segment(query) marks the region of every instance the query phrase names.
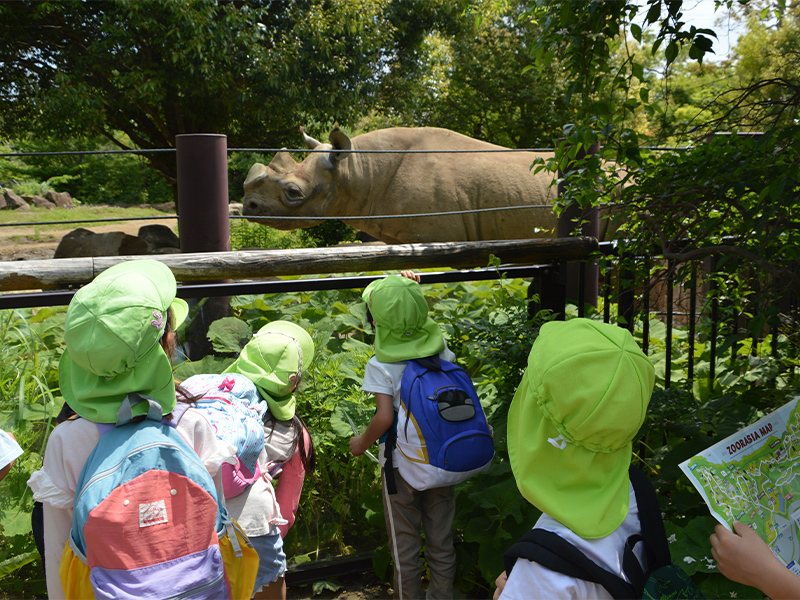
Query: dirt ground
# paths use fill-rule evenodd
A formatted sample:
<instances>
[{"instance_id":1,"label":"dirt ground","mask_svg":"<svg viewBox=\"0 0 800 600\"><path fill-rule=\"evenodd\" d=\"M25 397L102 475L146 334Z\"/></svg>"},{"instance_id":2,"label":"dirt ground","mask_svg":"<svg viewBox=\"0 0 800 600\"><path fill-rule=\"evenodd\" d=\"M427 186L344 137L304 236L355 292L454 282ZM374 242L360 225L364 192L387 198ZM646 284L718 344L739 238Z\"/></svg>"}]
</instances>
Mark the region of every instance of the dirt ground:
<instances>
[{"instance_id":1,"label":"dirt ground","mask_svg":"<svg viewBox=\"0 0 800 600\"><path fill-rule=\"evenodd\" d=\"M390 587L387 583L380 580L372 573L365 573L345 576L335 580L335 584L341 586L337 591L323 590L315 596L312 583L295 586L287 586L287 600L389 600L393 595Z\"/></svg>"},{"instance_id":2,"label":"dirt ground","mask_svg":"<svg viewBox=\"0 0 800 600\"><path fill-rule=\"evenodd\" d=\"M23 260L43 260L52 259L61 238L74 229L47 229L42 225L36 232L32 226L0 227L0 260L4 261ZM173 220L143 220L113 223L109 225L95 226L88 224L82 227L98 233L121 231L127 234L136 236L141 226L153 224L160 224L173 227L177 224L177 218ZM75 224L74 230L82 226Z\"/></svg>"}]
</instances>

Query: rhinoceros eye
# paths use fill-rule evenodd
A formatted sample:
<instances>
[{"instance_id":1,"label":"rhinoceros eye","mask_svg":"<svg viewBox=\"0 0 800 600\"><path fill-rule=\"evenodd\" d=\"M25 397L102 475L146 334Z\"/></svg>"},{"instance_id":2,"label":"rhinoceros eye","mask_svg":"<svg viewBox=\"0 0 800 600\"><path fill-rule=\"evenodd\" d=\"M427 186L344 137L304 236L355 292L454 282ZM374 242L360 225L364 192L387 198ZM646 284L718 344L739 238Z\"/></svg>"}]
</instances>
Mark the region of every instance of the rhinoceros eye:
<instances>
[{"instance_id":1,"label":"rhinoceros eye","mask_svg":"<svg viewBox=\"0 0 800 600\"><path fill-rule=\"evenodd\" d=\"M304 195L301 189L296 185L292 184L284 187L284 195L287 202L292 203L298 203L304 201Z\"/></svg>"}]
</instances>

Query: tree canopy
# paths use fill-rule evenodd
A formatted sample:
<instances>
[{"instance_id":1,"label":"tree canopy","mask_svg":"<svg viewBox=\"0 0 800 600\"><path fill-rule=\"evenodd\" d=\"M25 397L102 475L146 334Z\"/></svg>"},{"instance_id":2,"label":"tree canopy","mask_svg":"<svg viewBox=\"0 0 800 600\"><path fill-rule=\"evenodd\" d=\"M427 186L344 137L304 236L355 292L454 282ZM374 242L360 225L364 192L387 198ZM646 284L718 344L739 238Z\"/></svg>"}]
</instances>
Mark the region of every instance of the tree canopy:
<instances>
[{"instance_id":1,"label":"tree canopy","mask_svg":"<svg viewBox=\"0 0 800 600\"><path fill-rule=\"evenodd\" d=\"M176 0L156 3L146 0L85 2L78 0L43 2L33 0L0 4L0 105L4 137L23 138L30 132L67 138L101 134L120 147L170 148L179 133L221 133L228 136L228 147L278 147L300 124L349 122L375 104L380 82L399 68L413 73L417 49L427 29L444 24L457 8L452 2L387 3L380 0L344 0L333 2ZM148 155L148 160L172 182L175 175L175 159L168 155ZM418 14L416 4L427 7L424 15ZM117 132L123 132L131 142L130 147Z\"/></svg>"}]
</instances>

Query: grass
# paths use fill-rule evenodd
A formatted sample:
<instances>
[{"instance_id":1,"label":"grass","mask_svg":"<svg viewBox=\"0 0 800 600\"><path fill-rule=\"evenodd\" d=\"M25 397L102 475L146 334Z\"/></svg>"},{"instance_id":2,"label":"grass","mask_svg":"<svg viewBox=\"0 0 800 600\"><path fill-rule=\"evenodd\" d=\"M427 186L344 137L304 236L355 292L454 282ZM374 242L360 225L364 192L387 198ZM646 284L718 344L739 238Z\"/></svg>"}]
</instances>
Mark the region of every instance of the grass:
<instances>
[{"instance_id":1,"label":"grass","mask_svg":"<svg viewBox=\"0 0 800 600\"><path fill-rule=\"evenodd\" d=\"M30 211L6 210L0 211L0 224L17 225L21 226L41 222L58 222L55 224L34 226L35 233L45 230L74 229L82 225L73 221L104 219L115 219L145 217L168 216L164 212L148 207L139 207L133 206L129 208L101 206L82 206L67 210L59 209L51 210L33 207ZM93 226L113 224L114 220L87 224Z\"/></svg>"},{"instance_id":2,"label":"grass","mask_svg":"<svg viewBox=\"0 0 800 600\"><path fill-rule=\"evenodd\" d=\"M0 236L6 227L23 226L41 222L54 223L46 225L31 225L30 229L23 234L11 236L12 241L19 243L27 241L46 241L54 238L46 233L55 230L72 230L81 227L112 225L120 221L97 221L97 219L122 219L146 217L164 217L168 214L154 208L133 206L127 207L117 207L88 205L66 210L60 209L51 210L34 207L29 211L0 210ZM247 248L299 248L308 245L303 237L292 231L281 231L249 222L241 219L234 219L230 221L232 251ZM177 232L177 221L164 220L164 224ZM75 223L84 220L95 221L91 223Z\"/></svg>"}]
</instances>

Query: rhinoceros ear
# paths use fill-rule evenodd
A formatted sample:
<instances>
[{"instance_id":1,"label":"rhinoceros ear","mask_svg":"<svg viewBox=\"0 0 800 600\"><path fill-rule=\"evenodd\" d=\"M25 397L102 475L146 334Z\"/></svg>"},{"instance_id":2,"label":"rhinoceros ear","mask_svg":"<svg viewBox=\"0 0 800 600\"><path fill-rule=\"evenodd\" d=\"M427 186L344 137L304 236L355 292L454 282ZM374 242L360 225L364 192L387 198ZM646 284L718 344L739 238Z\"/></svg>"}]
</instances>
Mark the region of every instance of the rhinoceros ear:
<instances>
[{"instance_id":1,"label":"rhinoceros ear","mask_svg":"<svg viewBox=\"0 0 800 600\"><path fill-rule=\"evenodd\" d=\"M335 150L351 150L351 140L344 132L340 130L338 125L335 125L329 136L329 140ZM346 159L350 153L332 151L329 156L331 162L334 166L340 161Z\"/></svg>"},{"instance_id":2,"label":"rhinoceros ear","mask_svg":"<svg viewBox=\"0 0 800 600\"><path fill-rule=\"evenodd\" d=\"M298 163L291 155L289 152L279 151L275 155L269 165L269 167L278 172L287 174L293 172L296 168Z\"/></svg>"}]
</instances>

